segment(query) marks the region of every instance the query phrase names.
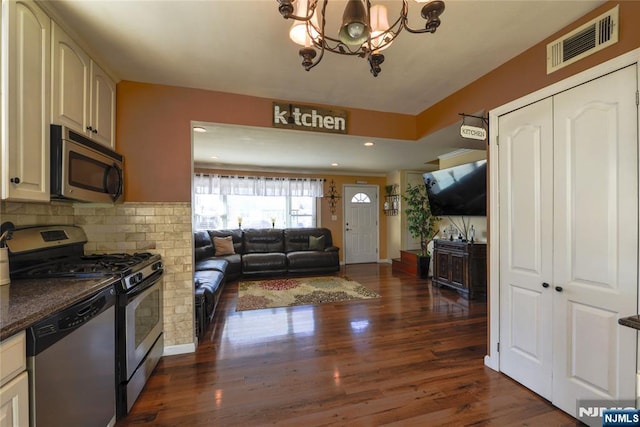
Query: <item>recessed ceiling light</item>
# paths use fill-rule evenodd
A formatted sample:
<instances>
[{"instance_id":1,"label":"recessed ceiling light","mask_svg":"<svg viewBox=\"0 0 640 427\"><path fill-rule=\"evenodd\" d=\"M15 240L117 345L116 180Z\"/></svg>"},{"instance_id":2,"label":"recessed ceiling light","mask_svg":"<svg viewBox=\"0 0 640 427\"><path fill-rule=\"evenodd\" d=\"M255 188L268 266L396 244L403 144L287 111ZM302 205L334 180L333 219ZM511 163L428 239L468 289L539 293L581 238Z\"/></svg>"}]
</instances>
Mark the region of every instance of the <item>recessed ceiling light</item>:
<instances>
[{"instance_id":1,"label":"recessed ceiling light","mask_svg":"<svg viewBox=\"0 0 640 427\"><path fill-rule=\"evenodd\" d=\"M370 141L368 141L364 143L364 146L370 147L375 145L375 143Z\"/></svg>"},{"instance_id":2,"label":"recessed ceiling light","mask_svg":"<svg viewBox=\"0 0 640 427\"><path fill-rule=\"evenodd\" d=\"M198 127L194 127L193 130L195 132L204 133L208 131L203 127L197 126Z\"/></svg>"},{"instance_id":3,"label":"recessed ceiling light","mask_svg":"<svg viewBox=\"0 0 640 427\"><path fill-rule=\"evenodd\" d=\"M335 163L333 163L330 165L334 167L339 166L339 164L334 162Z\"/></svg>"},{"instance_id":4,"label":"recessed ceiling light","mask_svg":"<svg viewBox=\"0 0 640 427\"><path fill-rule=\"evenodd\" d=\"M218 157L216 156L211 156L211 159L218 159Z\"/></svg>"}]
</instances>

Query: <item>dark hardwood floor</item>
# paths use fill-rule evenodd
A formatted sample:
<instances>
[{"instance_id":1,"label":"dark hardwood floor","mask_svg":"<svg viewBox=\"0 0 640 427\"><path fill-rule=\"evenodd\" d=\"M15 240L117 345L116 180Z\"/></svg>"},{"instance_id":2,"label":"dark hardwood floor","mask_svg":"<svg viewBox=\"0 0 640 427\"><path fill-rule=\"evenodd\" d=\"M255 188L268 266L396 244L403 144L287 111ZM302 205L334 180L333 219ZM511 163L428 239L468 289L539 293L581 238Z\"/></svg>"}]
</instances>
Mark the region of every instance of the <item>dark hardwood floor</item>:
<instances>
[{"instance_id":1,"label":"dark hardwood floor","mask_svg":"<svg viewBox=\"0 0 640 427\"><path fill-rule=\"evenodd\" d=\"M487 337L486 302L467 302L452 290L432 288L430 284L404 273L392 273L390 265L365 264L344 266L341 273L382 294L379 299L299 307L235 312L237 282L228 283L221 298L217 318L194 354L163 357L128 417L118 422L117 426L253 426L260 425L307 426L347 425L352 426L482 426L575 426L577 421L507 377L483 366Z\"/></svg>"}]
</instances>

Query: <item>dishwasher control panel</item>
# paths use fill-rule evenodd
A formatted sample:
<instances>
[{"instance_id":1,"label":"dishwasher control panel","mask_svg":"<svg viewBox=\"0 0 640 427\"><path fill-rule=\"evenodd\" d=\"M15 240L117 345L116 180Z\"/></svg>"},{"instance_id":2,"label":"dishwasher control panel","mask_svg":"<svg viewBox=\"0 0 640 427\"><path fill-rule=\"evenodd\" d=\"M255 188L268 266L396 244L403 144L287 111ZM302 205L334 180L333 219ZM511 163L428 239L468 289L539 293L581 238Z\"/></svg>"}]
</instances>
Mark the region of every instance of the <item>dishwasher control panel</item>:
<instances>
[{"instance_id":1,"label":"dishwasher control panel","mask_svg":"<svg viewBox=\"0 0 640 427\"><path fill-rule=\"evenodd\" d=\"M70 333L115 304L115 290L113 284L92 296L54 314L38 322L28 329L27 354L32 356L44 350L63 337Z\"/></svg>"}]
</instances>

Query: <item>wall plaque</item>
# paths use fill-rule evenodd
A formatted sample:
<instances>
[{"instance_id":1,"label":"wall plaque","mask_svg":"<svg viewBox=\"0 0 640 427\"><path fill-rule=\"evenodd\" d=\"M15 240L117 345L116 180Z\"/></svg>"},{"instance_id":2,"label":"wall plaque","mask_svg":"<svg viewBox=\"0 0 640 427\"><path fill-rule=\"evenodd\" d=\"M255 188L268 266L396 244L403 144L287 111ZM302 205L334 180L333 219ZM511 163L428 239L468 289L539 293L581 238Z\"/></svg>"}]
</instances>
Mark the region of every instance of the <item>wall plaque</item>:
<instances>
[{"instance_id":1,"label":"wall plaque","mask_svg":"<svg viewBox=\"0 0 640 427\"><path fill-rule=\"evenodd\" d=\"M281 128L343 134L347 134L347 110L342 110L328 109L310 106L296 104L273 102L273 116L272 127Z\"/></svg>"},{"instance_id":2,"label":"wall plaque","mask_svg":"<svg viewBox=\"0 0 640 427\"><path fill-rule=\"evenodd\" d=\"M487 132L484 128L466 125L462 125L460 129L460 135L464 138L480 140L485 140L487 136Z\"/></svg>"}]
</instances>

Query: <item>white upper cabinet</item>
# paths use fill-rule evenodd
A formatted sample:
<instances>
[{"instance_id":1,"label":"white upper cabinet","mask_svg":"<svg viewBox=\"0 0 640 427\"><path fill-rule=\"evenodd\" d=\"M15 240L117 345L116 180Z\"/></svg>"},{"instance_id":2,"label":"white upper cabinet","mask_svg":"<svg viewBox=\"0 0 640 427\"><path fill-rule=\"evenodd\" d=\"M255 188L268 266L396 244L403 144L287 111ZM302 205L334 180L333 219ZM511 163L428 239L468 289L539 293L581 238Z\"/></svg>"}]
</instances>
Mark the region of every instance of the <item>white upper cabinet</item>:
<instances>
[{"instance_id":1,"label":"white upper cabinet","mask_svg":"<svg viewBox=\"0 0 640 427\"><path fill-rule=\"evenodd\" d=\"M116 95L115 84L101 68L53 21L52 26L52 39L53 47L52 62L53 84L52 123L65 125L102 144L111 148L115 148L115 99Z\"/></svg>"},{"instance_id":2,"label":"white upper cabinet","mask_svg":"<svg viewBox=\"0 0 640 427\"><path fill-rule=\"evenodd\" d=\"M92 137L96 141L113 149L115 148L115 114L116 88L114 83L102 69L98 67L96 63L92 61L91 74L91 89L90 93L91 103L91 120L90 118Z\"/></svg>"},{"instance_id":3,"label":"white upper cabinet","mask_svg":"<svg viewBox=\"0 0 640 427\"><path fill-rule=\"evenodd\" d=\"M1 187L2 199L16 200L49 201L49 129L50 107L50 31L51 19L31 0L2 0L2 36L1 40L2 60L0 68L2 76L2 105L0 109L2 118L1 139Z\"/></svg>"}]
</instances>

